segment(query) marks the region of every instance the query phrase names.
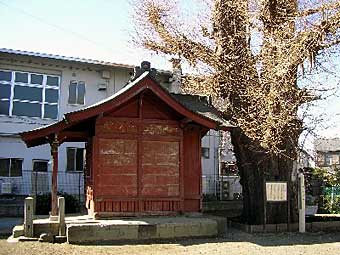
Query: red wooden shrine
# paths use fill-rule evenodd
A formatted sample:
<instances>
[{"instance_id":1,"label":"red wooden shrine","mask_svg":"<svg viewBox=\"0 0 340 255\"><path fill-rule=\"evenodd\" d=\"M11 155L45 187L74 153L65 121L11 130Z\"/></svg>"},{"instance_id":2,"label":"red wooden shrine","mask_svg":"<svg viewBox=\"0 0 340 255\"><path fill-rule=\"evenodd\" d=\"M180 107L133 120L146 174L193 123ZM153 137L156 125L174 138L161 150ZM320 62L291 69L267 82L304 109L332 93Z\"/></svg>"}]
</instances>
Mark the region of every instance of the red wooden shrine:
<instances>
[{"instance_id":1,"label":"red wooden shrine","mask_svg":"<svg viewBox=\"0 0 340 255\"><path fill-rule=\"evenodd\" d=\"M96 104L78 111L66 114L63 120L49 126L20 134L22 138L29 147L47 143L51 144L53 159L57 161L57 146L64 142L77 141L86 142L86 206L90 215L97 217L141 215L169 215L184 212L200 212L202 195L201 186L201 139L209 129L222 129L227 130L231 127L203 97L171 94L154 80L146 71L141 76L114 95ZM53 173L52 208L52 215L55 210L57 182L57 175ZM57 173L58 163L54 162L53 172Z\"/></svg>"}]
</instances>

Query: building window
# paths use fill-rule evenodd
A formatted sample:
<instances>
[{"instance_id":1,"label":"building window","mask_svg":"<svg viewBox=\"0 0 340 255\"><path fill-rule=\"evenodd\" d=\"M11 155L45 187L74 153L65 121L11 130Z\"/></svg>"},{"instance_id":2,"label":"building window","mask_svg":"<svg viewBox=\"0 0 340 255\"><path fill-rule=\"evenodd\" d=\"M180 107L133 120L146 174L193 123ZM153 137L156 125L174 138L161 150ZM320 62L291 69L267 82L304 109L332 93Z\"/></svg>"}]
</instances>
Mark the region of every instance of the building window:
<instances>
[{"instance_id":1,"label":"building window","mask_svg":"<svg viewBox=\"0 0 340 255\"><path fill-rule=\"evenodd\" d=\"M67 165L66 170L69 171L82 171L84 170L85 154L85 149L83 148L72 148L68 147L66 150L67 152Z\"/></svg>"},{"instance_id":2,"label":"building window","mask_svg":"<svg viewBox=\"0 0 340 255\"><path fill-rule=\"evenodd\" d=\"M201 150L201 154L203 158L208 159L210 158L210 151L208 147L202 147Z\"/></svg>"},{"instance_id":3,"label":"building window","mask_svg":"<svg viewBox=\"0 0 340 255\"><path fill-rule=\"evenodd\" d=\"M237 175L238 171L237 165L235 163L231 162L221 162L221 175L228 176L233 176Z\"/></svg>"},{"instance_id":4,"label":"building window","mask_svg":"<svg viewBox=\"0 0 340 255\"><path fill-rule=\"evenodd\" d=\"M36 172L47 172L48 170L48 160L33 160L33 171Z\"/></svg>"},{"instance_id":5,"label":"building window","mask_svg":"<svg viewBox=\"0 0 340 255\"><path fill-rule=\"evenodd\" d=\"M331 166L333 163L333 155L329 154L326 154L325 157L325 165L327 166Z\"/></svg>"},{"instance_id":6,"label":"building window","mask_svg":"<svg viewBox=\"0 0 340 255\"><path fill-rule=\"evenodd\" d=\"M340 156L336 154L333 154L332 157L332 161L333 165L339 165L340 163Z\"/></svg>"},{"instance_id":7,"label":"building window","mask_svg":"<svg viewBox=\"0 0 340 255\"><path fill-rule=\"evenodd\" d=\"M60 77L56 76L26 72L0 70L0 115L34 117L46 119L57 119L58 113L59 85Z\"/></svg>"},{"instance_id":8,"label":"building window","mask_svg":"<svg viewBox=\"0 0 340 255\"><path fill-rule=\"evenodd\" d=\"M0 176L3 177L17 177L22 176L22 164L23 160L22 159L12 158L1 158L0 161Z\"/></svg>"},{"instance_id":9,"label":"building window","mask_svg":"<svg viewBox=\"0 0 340 255\"><path fill-rule=\"evenodd\" d=\"M71 81L69 87L69 94L68 103L71 104L80 105L84 105L85 103L85 82L81 81L77 82L78 81Z\"/></svg>"}]
</instances>

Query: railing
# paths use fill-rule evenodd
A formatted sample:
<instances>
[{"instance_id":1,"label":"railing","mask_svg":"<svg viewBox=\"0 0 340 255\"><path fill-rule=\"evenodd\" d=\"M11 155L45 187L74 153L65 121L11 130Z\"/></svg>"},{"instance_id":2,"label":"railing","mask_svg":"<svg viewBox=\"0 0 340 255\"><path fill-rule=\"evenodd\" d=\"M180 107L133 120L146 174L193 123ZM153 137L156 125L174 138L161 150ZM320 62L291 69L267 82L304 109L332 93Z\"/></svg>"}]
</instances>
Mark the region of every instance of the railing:
<instances>
[{"instance_id":1,"label":"railing","mask_svg":"<svg viewBox=\"0 0 340 255\"><path fill-rule=\"evenodd\" d=\"M340 186L332 186L330 187L324 187L323 190L324 195L333 196L340 196Z\"/></svg>"},{"instance_id":2,"label":"railing","mask_svg":"<svg viewBox=\"0 0 340 255\"><path fill-rule=\"evenodd\" d=\"M22 176L14 177L0 177L0 195L17 195L28 196L26 195L37 196L42 195L50 193L51 189L51 180L52 172L35 172L31 170L22 170ZM58 172L58 192L66 193L73 196L76 199L82 204L84 201L84 172Z\"/></svg>"},{"instance_id":3,"label":"railing","mask_svg":"<svg viewBox=\"0 0 340 255\"><path fill-rule=\"evenodd\" d=\"M31 170L22 170L22 176L16 177L0 177L0 194L13 195L20 195L25 196L29 195L37 197L38 196L49 194L51 190L51 178L52 172L34 172ZM242 189L237 176L202 175L202 187L203 197L205 201L214 200L238 200L242 199ZM76 199L81 206L83 206L85 198L84 191L84 172L58 172L58 192L70 195Z\"/></svg>"}]
</instances>

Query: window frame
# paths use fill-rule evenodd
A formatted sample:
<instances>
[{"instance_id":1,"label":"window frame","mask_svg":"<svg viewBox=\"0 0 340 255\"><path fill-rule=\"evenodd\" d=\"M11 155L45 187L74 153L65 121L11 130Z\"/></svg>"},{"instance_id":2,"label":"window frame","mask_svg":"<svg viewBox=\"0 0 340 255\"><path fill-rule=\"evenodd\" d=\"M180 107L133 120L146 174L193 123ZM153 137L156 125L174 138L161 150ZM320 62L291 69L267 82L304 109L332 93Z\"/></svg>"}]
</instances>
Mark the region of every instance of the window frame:
<instances>
[{"instance_id":1,"label":"window frame","mask_svg":"<svg viewBox=\"0 0 340 255\"><path fill-rule=\"evenodd\" d=\"M82 147L66 147L66 164L65 168L67 173L75 173L84 172L85 168L86 154L86 149ZM74 150L75 152L74 156L73 165L74 170L69 170L68 167L68 151L70 150ZM82 170L77 170L77 152L78 150L82 150L83 152Z\"/></svg>"},{"instance_id":2,"label":"window frame","mask_svg":"<svg viewBox=\"0 0 340 255\"><path fill-rule=\"evenodd\" d=\"M210 159L210 148L208 147L201 147L201 157L204 159Z\"/></svg>"},{"instance_id":3,"label":"window frame","mask_svg":"<svg viewBox=\"0 0 340 255\"><path fill-rule=\"evenodd\" d=\"M0 157L0 159L4 159L9 160L8 176L1 176L0 174L0 178L22 178L23 176L23 165L24 159L22 158L8 158ZM17 176L12 176L11 173L12 164L12 160L20 160L21 162L21 175Z\"/></svg>"},{"instance_id":4,"label":"window frame","mask_svg":"<svg viewBox=\"0 0 340 255\"><path fill-rule=\"evenodd\" d=\"M49 168L48 166L49 160L43 159L33 159L32 162L32 172L37 173L45 173L49 172ZM34 168L34 163L36 162L43 162L47 164L47 168L46 171L35 171Z\"/></svg>"},{"instance_id":5,"label":"window frame","mask_svg":"<svg viewBox=\"0 0 340 255\"><path fill-rule=\"evenodd\" d=\"M0 114L0 116L6 116L13 117L11 116L21 117L25 117L27 118L38 119L57 120L59 116L59 110L60 94L61 76L57 75L32 72L26 71L14 70L0 69L0 71L7 72L11 72L11 81L0 81L0 86L5 85L10 85L10 98L4 98L0 99L0 101L9 102L8 114ZM33 88L37 88L42 90L41 101L37 101L25 99L19 99L15 98L15 87ZM26 103L38 105L40 106L40 116L36 116L18 115L14 114L13 110L15 102L22 103ZM47 89L58 90L58 97L57 102L53 103L47 102L45 97ZM55 106L57 107L57 116L54 118L45 117L45 111L46 105ZM16 73L26 73L28 76L28 83L20 82L15 82ZM31 83L32 75L36 75L43 76L42 84ZM51 77L58 78L58 85L47 85L47 77Z\"/></svg>"},{"instance_id":6,"label":"window frame","mask_svg":"<svg viewBox=\"0 0 340 255\"><path fill-rule=\"evenodd\" d=\"M327 152L324 156L324 165L327 166L332 166L333 164L333 154L327 154Z\"/></svg>"},{"instance_id":7,"label":"window frame","mask_svg":"<svg viewBox=\"0 0 340 255\"><path fill-rule=\"evenodd\" d=\"M68 87L68 100L67 98L68 105L73 106L82 106L86 105L86 85L85 81L83 81L71 80ZM76 88L75 103L71 103L70 100L70 88L71 84L76 84ZM78 103L79 101L79 96L78 98L79 92L79 84L82 83L84 84L84 94L83 103Z\"/></svg>"}]
</instances>

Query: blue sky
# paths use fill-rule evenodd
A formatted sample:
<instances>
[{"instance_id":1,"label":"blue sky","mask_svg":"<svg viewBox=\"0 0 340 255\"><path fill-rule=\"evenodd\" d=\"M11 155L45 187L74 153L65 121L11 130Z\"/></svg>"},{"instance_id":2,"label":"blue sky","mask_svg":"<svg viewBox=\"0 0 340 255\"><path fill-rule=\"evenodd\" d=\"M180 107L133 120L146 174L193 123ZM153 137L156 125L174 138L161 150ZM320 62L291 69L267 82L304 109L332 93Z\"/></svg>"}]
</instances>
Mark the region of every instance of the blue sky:
<instances>
[{"instance_id":1,"label":"blue sky","mask_svg":"<svg viewBox=\"0 0 340 255\"><path fill-rule=\"evenodd\" d=\"M2 35L0 39L0 48L7 48L71 56L88 58L128 64L137 65L143 60L150 60L154 68L170 69L170 65L166 59L134 46L130 42L133 28L131 0L53 0L0 0L0 20ZM328 137L340 136L340 97L332 97L326 102L319 104L324 108L319 108L313 111L323 114L325 111L325 116L328 121L324 126L330 126L329 130L319 127L318 134ZM187 2L183 0L187 12L192 10ZM333 63L339 62L339 58L334 58ZM330 82L334 83L339 82L333 78ZM340 70L338 66L336 71L340 74Z\"/></svg>"},{"instance_id":2,"label":"blue sky","mask_svg":"<svg viewBox=\"0 0 340 255\"><path fill-rule=\"evenodd\" d=\"M71 56L82 57L136 65L143 60L148 59L155 63L155 67L164 68L170 67L166 60L153 55L141 49L136 48L130 41L133 30L133 23L131 19L131 14L132 8L128 0L60 0L56 1L46 0L33 0L29 1L25 0L0 0L0 21L2 33L0 40L0 47L34 51L48 53Z\"/></svg>"}]
</instances>

